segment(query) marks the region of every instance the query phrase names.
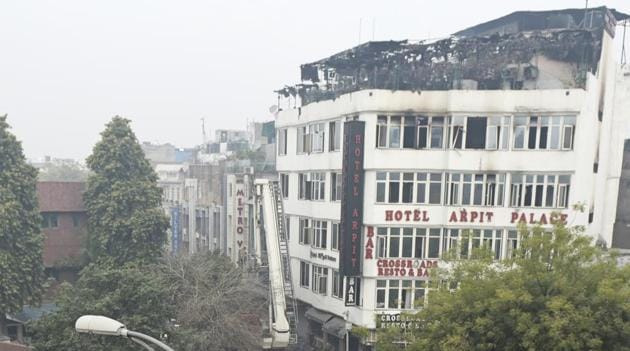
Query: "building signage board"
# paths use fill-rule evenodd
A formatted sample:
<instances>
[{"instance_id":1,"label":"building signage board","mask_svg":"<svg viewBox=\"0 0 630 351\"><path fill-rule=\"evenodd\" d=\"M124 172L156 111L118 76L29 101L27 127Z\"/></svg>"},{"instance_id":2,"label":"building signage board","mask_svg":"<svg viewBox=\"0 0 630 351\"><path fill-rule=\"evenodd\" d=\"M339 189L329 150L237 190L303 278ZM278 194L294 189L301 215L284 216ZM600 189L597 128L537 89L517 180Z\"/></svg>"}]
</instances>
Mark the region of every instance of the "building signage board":
<instances>
[{"instance_id":1,"label":"building signage board","mask_svg":"<svg viewBox=\"0 0 630 351\"><path fill-rule=\"evenodd\" d=\"M344 127L343 161L342 172L341 222L340 227L341 237L340 264L339 268L341 275L348 277L361 276L361 237L363 221L364 170L364 135L365 125L363 121L354 120L345 122Z\"/></svg>"},{"instance_id":2,"label":"building signage board","mask_svg":"<svg viewBox=\"0 0 630 351\"><path fill-rule=\"evenodd\" d=\"M360 278L356 277L346 277L345 280L345 299L344 297L345 306L356 306L360 305L359 301L360 295Z\"/></svg>"},{"instance_id":3,"label":"building signage board","mask_svg":"<svg viewBox=\"0 0 630 351\"><path fill-rule=\"evenodd\" d=\"M180 230L181 232L180 219L180 214L179 207L171 207L171 230L172 234L171 239L172 252L176 254L179 250Z\"/></svg>"},{"instance_id":4,"label":"building signage board","mask_svg":"<svg viewBox=\"0 0 630 351\"><path fill-rule=\"evenodd\" d=\"M414 315L409 315L398 313L394 314L383 314L377 315L377 328L380 329L392 328L409 329L419 329L421 321Z\"/></svg>"},{"instance_id":5,"label":"building signage board","mask_svg":"<svg viewBox=\"0 0 630 351\"><path fill-rule=\"evenodd\" d=\"M568 215L564 213L550 212L551 213L518 212L514 211L510 213L509 223L514 224L521 224L519 223L547 225L559 222L566 224ZM469 224L490 224L495 222L495 215L494 211L480 211L463 208L459 210L453 210L448 213L448 224L464 223ZM430 221L431 217L429 210L420 209L408 210L384 210L384 221L389 222L421 223Z\"/></svg>"}]
</instances>

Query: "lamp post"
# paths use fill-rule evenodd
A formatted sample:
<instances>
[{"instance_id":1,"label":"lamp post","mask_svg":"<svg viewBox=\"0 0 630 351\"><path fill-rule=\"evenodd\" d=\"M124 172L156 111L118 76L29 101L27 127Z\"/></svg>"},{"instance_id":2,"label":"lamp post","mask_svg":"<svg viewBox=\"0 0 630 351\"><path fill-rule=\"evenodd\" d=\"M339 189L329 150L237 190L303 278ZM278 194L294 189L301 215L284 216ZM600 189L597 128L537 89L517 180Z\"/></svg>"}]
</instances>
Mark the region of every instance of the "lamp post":
<instances>
[{"instance_id":1,"label":"lamp post","mask_svg":"<svg viewBox=\"0 0 630 351\"><path fill-rule=\"evenodd\" d=\"M154 344L167 351L175 351L167 345L156 339L147 335L126 329L125 325L113 319L104 316L88 315L84 315L77 319L75 326L76 332L102 335L126 337L148 349L146 350L154 351L154 349L147 344L147 342Z\"/></svg>"}]
</instances>

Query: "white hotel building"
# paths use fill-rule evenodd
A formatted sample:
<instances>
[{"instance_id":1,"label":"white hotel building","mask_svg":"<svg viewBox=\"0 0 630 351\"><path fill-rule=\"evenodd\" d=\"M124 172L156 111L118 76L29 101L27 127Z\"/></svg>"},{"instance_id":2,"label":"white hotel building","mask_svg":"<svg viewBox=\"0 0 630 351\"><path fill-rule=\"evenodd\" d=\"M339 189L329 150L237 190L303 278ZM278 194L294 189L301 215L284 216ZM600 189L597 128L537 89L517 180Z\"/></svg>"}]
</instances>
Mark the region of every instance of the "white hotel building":
<instances>
[{"instance_id":1,"label":"white hotel building","mask_svg":"<svg viewBox=\"0 0 630 351\"><path fill-rule=\"evenodd\" d=\"M583 29L584 9L514 14L459 32L452 38L433 43L371 42L301 67L304 84L280 90L281 106L276 120L278 152L277 163L287 217L296 297L306 304L306 316L300 319L303 341L314 349L345 349L346 329L358 326L375 330L379 316L416 308L428 297L426 268L439 264L441 254L458 242L468 245L464 252L485 244L492 248L497 259L508 256L518 244L517 223L551 225L555 220L585 227L589 234L608 247L612 246L625 141L630 135L630 73L615 62L614 37L615 22L628 16L602 7L587 12L589 26ZM353 119L364 122L362 173L364 177L360 247L361 268L355 305L344 304L344 279L340 274L340 246L347 245L350 234L340 228L344 123ZM349 349L370 350L374 338L359 340L350 333Z\"/></svg>"}]
</instances>

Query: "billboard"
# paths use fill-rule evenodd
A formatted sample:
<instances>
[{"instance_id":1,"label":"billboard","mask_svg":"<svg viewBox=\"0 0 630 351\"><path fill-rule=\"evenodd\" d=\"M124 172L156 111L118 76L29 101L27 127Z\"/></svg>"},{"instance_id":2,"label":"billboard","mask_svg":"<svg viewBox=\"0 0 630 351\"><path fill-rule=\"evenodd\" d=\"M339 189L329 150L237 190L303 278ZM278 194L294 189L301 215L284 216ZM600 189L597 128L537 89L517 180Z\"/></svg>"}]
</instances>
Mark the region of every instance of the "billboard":
<instances>
[{"instance_id":1,"label":"billboard","mask_svg":"<svg viewBox=\"0 0 630 351\"><path fill-rule=\"evenodd\" d=\"M363 219L364 175L364 138L365 122L356 120L344 122L342 181L341 215L340 228L341 245L340 254L341 258L339 268L341 275L348 277L361 275L361 238Z\"/></svg>"}]
</instances>

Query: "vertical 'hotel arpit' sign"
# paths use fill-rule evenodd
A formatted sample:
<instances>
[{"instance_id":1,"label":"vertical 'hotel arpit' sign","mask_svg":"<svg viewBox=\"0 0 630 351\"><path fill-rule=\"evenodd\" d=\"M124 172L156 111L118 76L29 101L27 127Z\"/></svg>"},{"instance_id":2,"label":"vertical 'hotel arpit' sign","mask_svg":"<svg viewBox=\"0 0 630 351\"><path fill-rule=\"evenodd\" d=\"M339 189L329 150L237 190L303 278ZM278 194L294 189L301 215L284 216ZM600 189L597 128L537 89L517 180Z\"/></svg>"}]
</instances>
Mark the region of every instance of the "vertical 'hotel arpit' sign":
<instances>
[{"instance_id":1,"label":"vertical 'hotel arpit' sign","mask_svg":"<svg viewBox=\"0 0 630 351\"><path fill-rule=\"evenodd\" d=\"M344 277L361 276L361 237L363 221L364 163L364 135L365 123L357 120L344 122L344 133L342 179L341 220L340 226L341 232L341 247L340 272Z\"/></svg>"}]
</instances>

